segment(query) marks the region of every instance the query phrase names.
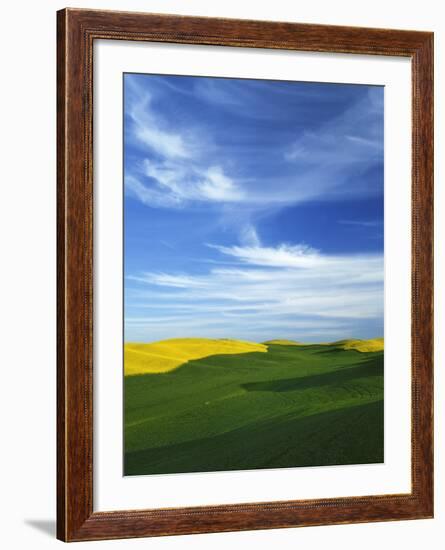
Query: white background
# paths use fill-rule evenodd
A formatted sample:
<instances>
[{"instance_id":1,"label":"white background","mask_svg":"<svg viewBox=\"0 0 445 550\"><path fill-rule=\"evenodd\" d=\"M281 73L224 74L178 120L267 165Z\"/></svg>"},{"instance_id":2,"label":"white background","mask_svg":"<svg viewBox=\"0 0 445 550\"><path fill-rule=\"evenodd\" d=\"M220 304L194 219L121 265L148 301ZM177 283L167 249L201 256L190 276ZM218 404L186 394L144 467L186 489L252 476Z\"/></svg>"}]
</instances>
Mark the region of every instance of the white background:
<instances>
[{"instance_id":1,"label":"white background","mask_svg":"<svg viewBox=\"0 0 445 550\"><path fill-rule=\"evenodd\" d=\"M2 8L2 84L1 88L2 191L0 217L2 241L1 300L2 314L2 392L0 401L2 425L1 540L6 548L51 548L60 543L54 540L55 496L55 10L66 6L61 1L7 3ZM308 547L315 548L372 549L397 545L407 549L423 547L441 548L445 534L444 421L445 378L441 370L445 357L443 310L445 266L441 242L445 229L443 213L445 194L443 185L436 186L436 519L432 520L192 536L157 539L87 543L92 547L144 547L164 549L189 548L241 548L248 544L264 549L278 544L283 548ZM441 3L433 0L421 2L376 0L364 3L343 0L300 2L277 0L265 3L230 0L209 2L204 0L88 1L77 0L76 6L233 17L432 30L436 32L436 120L445 120L441 101L445 97L444 62L445 19L440 12ZM441 152L445 147L443 125L436 124L436 183L444 177L445 162Z\"/></svg>"},{"instance_id":2,"label":"white background","mask_svg":"<svg viewBox=\"0 0 445 550\"><path fill-rule=\"evenodd\" d=\"M411 138L411 62L406 59L379 56L341 55L232 48L155 44L136 44L101 40L95 47L94 108L95 253L94 262L96 291L94 305L95 317L94 434L94 508L98 511L204 505L376 494L410 493L410 426L411 408L410 365L411 225ZM123 72L186 74L317 81L376 84L385 86L385 412L385 464L260 470L245 472L221 472L150 476L122 476L123 439L122 312L122 155L122 76Z\"/></svg>"}]
</instances>

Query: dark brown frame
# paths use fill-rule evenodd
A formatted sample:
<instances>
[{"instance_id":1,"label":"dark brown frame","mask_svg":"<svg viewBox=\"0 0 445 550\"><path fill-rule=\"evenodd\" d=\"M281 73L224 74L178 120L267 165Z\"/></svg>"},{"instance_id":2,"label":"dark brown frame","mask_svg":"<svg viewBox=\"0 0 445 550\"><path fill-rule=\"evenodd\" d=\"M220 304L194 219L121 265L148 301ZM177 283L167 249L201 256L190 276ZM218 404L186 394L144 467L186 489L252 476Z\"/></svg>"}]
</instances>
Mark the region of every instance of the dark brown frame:
<instances>
[{"instance_id":1,"label":"dark brown frame","mask_svg":"<svg viewBox=\"0 0 445 550\"><path fill-rule=\"evenodd\" d=\"M65 9L57 13L58 149L57 171L58 175L58 306L57 537L65 541L104 539L363 522L425 518L433 517L433 280L433 34L428 32L345 27L103 11ZM412 61L412 452L412 492L407 494L287 501L215 506L105 512L93 512L93 261L92 71L93 67L93 42L97 39L147 41L230 46L409 57Z\"/></svg>"}]
</instances>

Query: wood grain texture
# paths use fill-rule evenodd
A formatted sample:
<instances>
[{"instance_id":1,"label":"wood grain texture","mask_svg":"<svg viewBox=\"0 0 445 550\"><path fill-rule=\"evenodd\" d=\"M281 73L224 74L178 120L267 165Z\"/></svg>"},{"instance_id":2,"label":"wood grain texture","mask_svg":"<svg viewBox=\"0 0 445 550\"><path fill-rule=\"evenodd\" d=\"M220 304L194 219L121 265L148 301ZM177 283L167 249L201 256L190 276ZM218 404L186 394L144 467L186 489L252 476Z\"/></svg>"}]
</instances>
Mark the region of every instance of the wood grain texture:
<instances>
[{"instance_id":1,"label":"wood grain texture","mask_svg":"<svg viewBox=\"0 0 445 550\"><path fill-rule=\"evenodd\" d=\"M433 34L424 32L315 25L69 9L58 12L57 96L58 248L58 303L57 538L66 541L106 539L329 524L427 518L433 516L433 314ZM110 39L286 49L290 50L404 56L412 60L412 350L412 491L408 494L228 505L176 509L93 512L93 477L92 464L93 442L93 241L92 86L93 42L97 39Z\"/></svg>"}]
</instances>

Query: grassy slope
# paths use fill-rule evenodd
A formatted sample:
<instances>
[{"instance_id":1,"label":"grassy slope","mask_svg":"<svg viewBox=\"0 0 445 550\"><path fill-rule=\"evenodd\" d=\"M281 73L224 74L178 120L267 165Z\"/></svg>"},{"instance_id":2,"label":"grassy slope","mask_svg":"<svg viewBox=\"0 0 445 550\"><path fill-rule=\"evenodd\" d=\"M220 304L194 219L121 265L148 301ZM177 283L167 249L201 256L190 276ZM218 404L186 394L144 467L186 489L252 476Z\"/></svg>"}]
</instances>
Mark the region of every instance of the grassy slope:
<instances>
[{"instance_id":1,"label":"grassy slope","mask_svg":"<svg viewBox=\"0 0 445 550\"><path fill-rule=\"evenodd\" d=\"M125 376L153 373L163 373L175 369L191 360L204 358L211 355L224 354L238 354L254 352L267 352L267 345L236 340L222 339L188 338L183 339L172 339L151 343L126 343L124 349L125 358L124 362L125 368Z\"/></svg>"},{"instance_id":2,"label":"grassy slope","mask_svg":"<svg viewBox=\"0 0 445 550\"><path fill-rule=\"evenodd\" d=\"M356 350L362 352L370 352L383 351L384 347L384 338L375 338L366 340L354 339L346 339L324 344L318 344L321 345L332 346L347 350ZM270 340L263 343L267 345L271 344L276 345L292 345L294 346L309 345L291 340L283 340L277 339L275 340Z\"/></svg>"},{"instance_id":3,"label":"grassy slope","mask_svg":"<svg viewBox=\"0 0 445 550\"><path fill-rule=\"evenodd\" d=\"M305 345L301 343L296 341L283 339L273 339L275 340L270 340L263 342L266 345L281 345L294 346Z\"/></svg>"},{"instance_id":4,"label":"grassy slope","mask_svg":"<svg viewBox=\"0 0 445 550\"><path fill-rule=\"evenodd\" d=\"M383 461L383 352L361 353L334 345L281 345L269 345L268 353L255 352L236 355L216 355L189 362L186 366L163 374L132 376L125 377L125 474L140 474L183 472L379 462Z\"/></svg>"}]
</instances>

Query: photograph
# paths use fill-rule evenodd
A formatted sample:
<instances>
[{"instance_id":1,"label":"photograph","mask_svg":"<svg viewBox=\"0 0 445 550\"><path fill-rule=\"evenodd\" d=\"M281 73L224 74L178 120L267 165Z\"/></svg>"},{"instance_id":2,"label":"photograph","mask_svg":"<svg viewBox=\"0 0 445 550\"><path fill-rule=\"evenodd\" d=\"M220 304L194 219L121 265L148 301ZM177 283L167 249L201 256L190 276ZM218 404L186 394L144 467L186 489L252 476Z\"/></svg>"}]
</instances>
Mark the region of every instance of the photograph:
<instances>
[{"instance_id":1,"label":"photograph","mask_svg":"<svg viewBox=\"0 0 445 550\"><path fill-rule=\"evenodd\" d=\"M359 84L133 73L123 73L123 150L124 420L123 476L347 465L384 463L384 86Z\"/></svg>"}]
</instances>

